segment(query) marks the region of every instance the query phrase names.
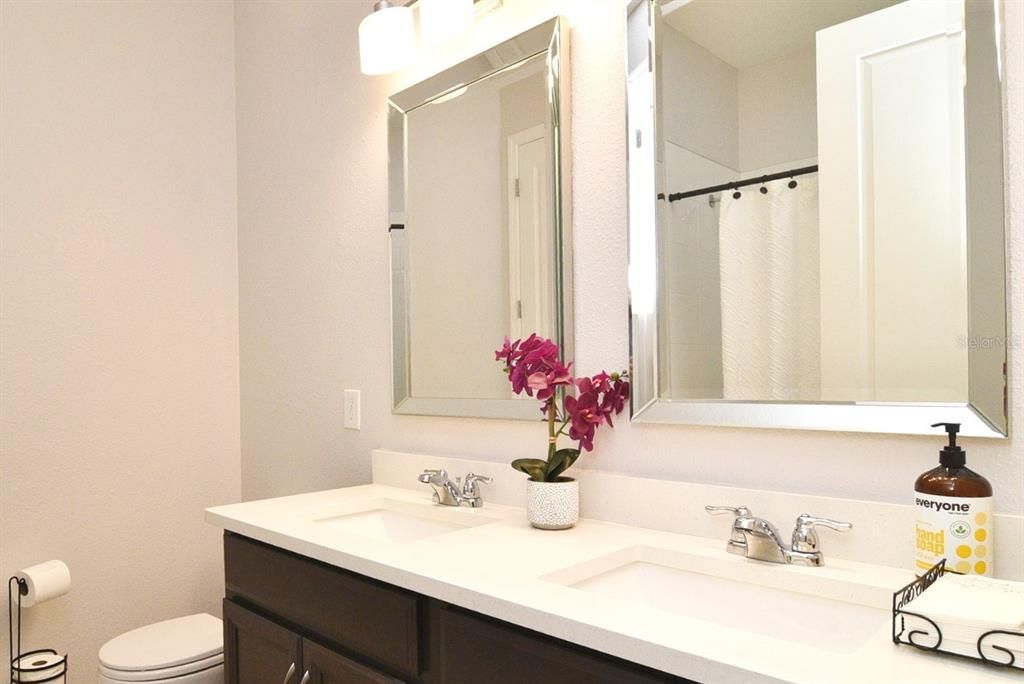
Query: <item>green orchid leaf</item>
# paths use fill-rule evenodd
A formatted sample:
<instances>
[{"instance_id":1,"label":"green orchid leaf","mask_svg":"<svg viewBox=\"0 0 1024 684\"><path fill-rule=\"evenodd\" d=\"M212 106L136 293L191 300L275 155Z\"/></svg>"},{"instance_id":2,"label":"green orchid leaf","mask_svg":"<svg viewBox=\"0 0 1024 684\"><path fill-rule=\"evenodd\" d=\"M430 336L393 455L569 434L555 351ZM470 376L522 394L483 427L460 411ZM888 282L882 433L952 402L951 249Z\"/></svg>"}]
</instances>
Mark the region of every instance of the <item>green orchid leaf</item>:
<instances>
[{"instance_id":1,"label":"green orchid leaf","mask_svg":"<svg viewBox=\"0 0 1024 684\"><path fill-rule=\"evenodd\" d=\"M511 464L513 468L527 474L533 480L541 482L545 481L547 462L540 459L523 458L513 460Z\"/></svg>"},{"instance_id":2,"label":"green orchid leaf","mask_svg":"<svg viewBox=\"0 0 1024 684\"><path fill-rule=\"evenodd\" d=\"M545 480L549 482L557 481L557 478L565 471L574 464L580 454L580 450L573 448L564 448L557 451L548 461L546 465Z\"/></svg>"}]
</instances>

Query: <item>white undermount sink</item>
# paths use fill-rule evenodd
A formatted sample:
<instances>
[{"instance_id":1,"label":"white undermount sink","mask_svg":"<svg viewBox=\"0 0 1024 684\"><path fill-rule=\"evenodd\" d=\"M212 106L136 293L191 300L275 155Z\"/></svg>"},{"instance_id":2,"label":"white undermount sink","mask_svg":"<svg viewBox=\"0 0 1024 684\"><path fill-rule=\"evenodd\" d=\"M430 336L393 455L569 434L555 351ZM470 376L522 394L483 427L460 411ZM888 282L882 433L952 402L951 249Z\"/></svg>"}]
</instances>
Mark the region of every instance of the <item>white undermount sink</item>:
<instances>
[{"instance_id":1,"label":"white undermount sink","mask_svg":"<svg viewBox=\"0 0 1024 684\"><path fill-rule=\"evenodd\" d=\"M548 574L544 579L583 591L639 606L661 610L747 632L802 643L825 651L847 653L857 650L870 640L886 638L890 612L885 608L886 594L872 587L836 578L833 573L822 573L820 568L803 568L752 561L738 557L718 558L646 546L633 546Z\"/></svg>"},{"instance_id":2,"label":"white undermount sink","mask_svg":"<svg viewBox=\"0 0 1024 684\"><path fill-rule=\"evenodd\" d=\"M494 518L483 515L473 510L410 502L384 498L375 498L329 506L315 510L310 520L317 526L336 532L392 543L410 542L453 532L493 522Z\"/></svg>"}]
</instances>

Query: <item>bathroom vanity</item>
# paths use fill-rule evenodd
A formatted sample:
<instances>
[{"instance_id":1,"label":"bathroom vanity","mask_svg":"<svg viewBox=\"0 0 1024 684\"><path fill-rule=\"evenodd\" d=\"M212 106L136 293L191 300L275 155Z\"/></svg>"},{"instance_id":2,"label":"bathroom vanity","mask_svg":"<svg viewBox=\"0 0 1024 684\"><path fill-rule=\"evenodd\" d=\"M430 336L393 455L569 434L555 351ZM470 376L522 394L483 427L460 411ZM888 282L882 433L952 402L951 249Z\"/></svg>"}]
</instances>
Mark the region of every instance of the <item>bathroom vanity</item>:
<instances>
[{"instance_id":1,"label":"bathroom vanity","mask_svg":"<svg viewBox=\"0 0 1024 684\"><path fill-rule=\"evenodd\" d=\"M728 521L699 512L715 539L637 527L641 510L626 525L584 519L572 531L548 532L529 527L522 509L489 501L481 508L438 506L412 472L399 478L411 488L375 484L210 508L206 520L225 531L225 663L228 683L347 683L579 682L820 682L825 674L834 682L879 681L969 683L1019 681L1020 672L921 652L891 643L891 593L913 579L908 570L845 560L830 554L841 547L836 535L822 541L826 561L819 567L757 562L727 553ZM769 500L746 494L746 501L767 515L772 513ZM1021 521L1005 516L1000 521L1009 534ZM868 514L844 515L856 522L848 543ZM829 515L847 513L837 505L814 510ZM650 490L647 498L656 504L663 494ZM494 484L495 497L511 479ZM645 486L642 479L616 488ZM596 497L601 483L588 483Z\"/></svg>"},{"instance_id":2,"label":"bathroom vanity","mask_svg":"<svg viewBox=\"0 0 1024 684\"><path fill-rule=\"evenodd\" d=\"M1002 72L999 4L918 2L739 3L631 0L625 4L631 406L633 422L926 435L936 421L961 423L964 435L1000 439L1008 434ZM421 683L841 682L1018 683L1020 673L915 651L892 643L892 593L914 579L903 551L911 548L909 506L593 474L580 476L589 511L615 523L585 519L573 530L554 533L529 528L521 509L492 503L524 501L506 465L474 462L473 471L495 477L481 509L437 505L415 477L440 459L406 463L391 453L370 485L208 509L207 521L225 530L225 661L230 684ZM495 345L536 331L573 357L572 219L574 177L569 162L596 163L591 151L571 148L569 21L556 17L389 97L388 130L393 410L394 414L537 420L536 404L514 397L492 359ZM740 527L708 522L704 505L749 513L780 526L794 520L805 546L752 548ZM999 544L994 561L1017 580L1024 563L1020 544ZM997 514L999 535L1020 540L1024 518ZM848 540L812 540L814 525L846 529ZM456 338L465 354L439 354Z\"/></svg>"},{"instance_id":3,"label":"bathroom vanity","mask_svg":"<svg viewBox=\"0 0 1024 684\"><path fill-rule=\"evenodd\" d=\"M619 684L643 684L684 680L531 631L437 600L228 532L225 536L226 597L224 603L226 679L230 684L279 683L289 671L298 682L309 672L309 682L359 684L486 682L577 682Z\"/></svg>"}]
</instances>

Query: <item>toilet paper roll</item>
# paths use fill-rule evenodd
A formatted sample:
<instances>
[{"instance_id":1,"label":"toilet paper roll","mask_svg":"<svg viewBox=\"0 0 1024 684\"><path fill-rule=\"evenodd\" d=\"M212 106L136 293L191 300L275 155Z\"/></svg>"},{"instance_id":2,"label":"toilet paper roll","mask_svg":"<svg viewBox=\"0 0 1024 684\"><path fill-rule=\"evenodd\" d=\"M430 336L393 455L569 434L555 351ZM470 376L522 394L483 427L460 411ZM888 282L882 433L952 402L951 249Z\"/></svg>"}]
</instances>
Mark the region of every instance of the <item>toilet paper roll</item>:
<instances>
[{"instance_id":1,"label":"toilet paper roll","mask_svg":"<svg viewBox=\"0 0 1024 684\"><path fill-rule=\"evenodd\" d=\"M21 597L21 605L26 608L66 594L70 587L70 573L66 564L59 560L52 560L26 568L15 573L15 576L24 581L29 592Z\"/></svg>"},{"instance_id":2,"label":"toilet paper roll","mask_svg":"<svg viewBox=\"0 0 1024 684\"><path fill-rule=\"evenodd\" d=\"M14 684L45 681L66 672L66 656L50 650L27 653L14 663Z\"/></svg>"}]
</instances>

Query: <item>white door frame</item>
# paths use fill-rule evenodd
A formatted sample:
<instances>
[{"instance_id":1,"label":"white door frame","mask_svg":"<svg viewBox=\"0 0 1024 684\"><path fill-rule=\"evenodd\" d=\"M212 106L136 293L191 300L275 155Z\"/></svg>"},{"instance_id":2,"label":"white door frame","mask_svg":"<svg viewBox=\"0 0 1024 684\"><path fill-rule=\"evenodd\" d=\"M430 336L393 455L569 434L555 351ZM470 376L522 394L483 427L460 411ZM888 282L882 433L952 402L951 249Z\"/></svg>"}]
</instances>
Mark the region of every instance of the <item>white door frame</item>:
<instances>
[{"instance_id":1,"label":"white door frame","mask_svg":"<svg viewBox=\"0 0 1024 684\"><path fill-rule=\"evenodd\" d=\"M508 227L509 303L510 338L514 339L521 338L524 334L521 325L522 320L519 314L519 304L521 300L522 280L519 266L520 252L520 205L516 185L520 176L518 148L526 144L546 137L546 125L540 124L509 135L507 139L507 168Z\"/></svg>"}]
</instances>

